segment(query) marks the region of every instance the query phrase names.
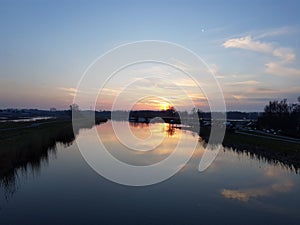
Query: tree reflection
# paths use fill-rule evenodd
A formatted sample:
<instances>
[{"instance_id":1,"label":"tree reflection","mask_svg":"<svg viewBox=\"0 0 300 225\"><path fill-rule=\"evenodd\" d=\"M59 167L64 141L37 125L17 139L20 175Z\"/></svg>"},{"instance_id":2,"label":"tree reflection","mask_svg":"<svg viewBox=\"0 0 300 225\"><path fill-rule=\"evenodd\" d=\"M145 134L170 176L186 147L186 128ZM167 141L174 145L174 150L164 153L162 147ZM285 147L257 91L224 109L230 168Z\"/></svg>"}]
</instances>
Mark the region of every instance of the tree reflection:
<instances>
[{"instance_id":1,"label":"tree reflection","mask_svg":"<svg viewBox=\"0 0 300 225\"><path fill-rule=\"evenodd\" d=\"M47 162L50 154L56 154L56 148L57 144L62 144L66 147L72 144L79 132L79 128L90 128L94 125L90 123L84 123L80 124L81 127L73 130L72 124L69 120L65 122L58 122L50 125L18 132L17 134L11 133L6 134L6 138L0 140L1 147L0 156L0 185L4 190L6 198L12 195L17 190L17 178L19 172L27 174L29 171L33 174L39 173L42 163Z\"/></svg>"},{"instance_id":2,"label":"tree reflection","mask_svg":"<svg viewBox=\"0 0 300 225\"><path fill-rule=\"evenodd\" d=\"M174 124L172 124L168 123L167 125L166 123L166 127L165 131L168 137L169 136L173 136L175 133L175 129L176 131L175 127L176 128Z\"/></svg>"}]
</instances>

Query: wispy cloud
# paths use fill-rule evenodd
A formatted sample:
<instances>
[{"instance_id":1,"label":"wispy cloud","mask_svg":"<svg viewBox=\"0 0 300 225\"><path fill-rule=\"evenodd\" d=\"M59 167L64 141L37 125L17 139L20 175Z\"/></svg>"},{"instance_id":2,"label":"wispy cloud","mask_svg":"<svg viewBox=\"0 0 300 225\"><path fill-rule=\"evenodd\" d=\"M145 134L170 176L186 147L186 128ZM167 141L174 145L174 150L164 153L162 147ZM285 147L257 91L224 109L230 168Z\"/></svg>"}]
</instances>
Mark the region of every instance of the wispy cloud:
<instances>
[{"instance_id":1,"label":"wispy cloud","mask_svg":"<svg viewBox=\"0 0 300 225\"><path fill-rule=\"evenodd\" d=\"M253 93L262 95L263 94L271 94L280 93L280 91L276 89L269 88L263 87L253 87L255 88L251 88L246 91L249 93Z\"/></svg>"},{"instance_id":2,"label":"wispy cloud","mask_svg":"<svg viewBox=\"0 0 300 225\"><path fill-rule=\"evenodd\" d=\"M103 88L100 90L99 89L99 94L105 96L114 96L118 95L121 91L120 88L105 88L107 87Z\"/></svg>"},{"instance_id":3,"label":"wispy cloud","mask_svg":"<svg viewBox=\"0 0 300 225\"><path fill-rule=\"evenodd\" d=\"M69 88L63 87L59 87L59 89L64 91L68 93L69 95L74 97L77 93L79 91L75 88Z\"/></svg>"},{"instance_id":4,"label":"wispy cloud","mask_svg":"<svg viewBox=\"0 0 300 225\"><path fill-rule=\"evenodd\" d=\"M278 28L268 29L268 30L260 32L260 34L258 34L255 38L255 39L259 39L267 37L270 37L279 36L291 34L295 32L295 28L294 30L293 27L280 27Z\"/></svg>"},{"instance_id":5,"label":"wispy cloud","mask_svg":"<svg viewBox=\"0 0 300 225\"><path fill-rule=\"evenodd\" d=\"M276 75L290 76L291 75L296 76L300 76L300 70L295 68L289 67L288 65L296 60L296 55L293 49L285 47L277 46L272 43L267 42L263 42L259 40L253 38L249 34L248 36L237 38L229 39L223 43L223 47L228 48L232 48L243 49L262 53L274 57L273 61L265 64L265 72L269 74ZM279 31L274 31L269 34L265 33L264 36L270 35L269 36L286 32L286 30L277 30Z\"/></svg>"},{"instance_id":6,"label":"wispy cloud","mask_svg":"<svg viewBox=\"0 0 300 225\"><path fill-rule=\"evenodd\" d=\"M273 56L277 57L287 63L294 61L296 58L296 56L293 50L289 48L277 47L275 46L271 43L266 42L262 42L258 40L254 40L251 36L245 36L245 37L230 39L224 42L223 45L226 48L237 48L249 50L273 55Z\"/></svg>"},{"instance_id":7,"label":"wispy cloud","mask_svg":"<svg viewBox=\"0 0 300 225\"><path fill-rule=\"evenodd\" d=\"M245 99L247 97L243 95L232 95L233 98L237 100Z\"/></svg>"},{"instance_id":8,"label":"wispy cloud","mask_svg":"<svg viewBox=\"0 0 300 225\"><path fill-rule=\"evenodd\" d=\"M266 68L266 72L270 74L282 76L284 75L299 76L300 76L300 70L298 69L288 67L283 64L284 63L278 62L271 62L266 64L265 63Z\"/></svg>"},{"instance_id":9,"label":"wispy cloud","mask_svg":"<svg viewBox=\"0 0 300 225\"><path fill-rule=\"evenodd\" d=\"M255 80L245 80L247 81L232 82L224 83L227 85L231 85L229 86L236 85L256 85L260 83L261 82L259 82Z\"/></svg>"},{"instance_id":10,"label":"wispy cloud","mask_svg":"<svg viewBox=\"0 0 300 225\"><path fill-rule=\"evenodd\" d=\"M289 48L286 48L280 47L278 48L274 48L273 52L272 52L274 56L275 56L283 60L284 63L288 63L293 62L296 58L296 56L293 50Z\"/></svg>"},{"instance_id":11,"label":"wispy cloud","mask_svg":"<svg viewBox=\"0 0 300 225\"><path fill-rule=\"evenodd\" d=\"M174 80L174 84L182 87L198 87L196 82L190 78L191 79L186 78L184 79L179 79L175 81Z\"/></svg>"},{"instance_id":12,"label":"wispy cloud","mask_svg":"<svg viewBox=\"0 0 300 225\"><path fill-rule=\"evenodd\" d=\"M238 48L245 49L253 51L268 53L272 52L273 50L273 48L271 44L267 43L261 43L263 42L253 40L251 36L247 36L243 37L230 39L224 42L223 45L226 48Z\"/></svg>"}]
</instances>

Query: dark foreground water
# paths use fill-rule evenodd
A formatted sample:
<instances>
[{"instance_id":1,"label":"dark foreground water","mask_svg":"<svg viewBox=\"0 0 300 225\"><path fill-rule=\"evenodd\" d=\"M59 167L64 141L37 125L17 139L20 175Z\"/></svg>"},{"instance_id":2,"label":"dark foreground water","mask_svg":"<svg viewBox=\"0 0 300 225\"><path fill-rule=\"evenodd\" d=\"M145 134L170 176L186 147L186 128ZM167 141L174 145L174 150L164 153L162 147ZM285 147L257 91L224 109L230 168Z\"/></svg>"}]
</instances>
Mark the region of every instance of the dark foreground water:
<instances>
[{"instance_id":1,"label":"dark foreground water","mask_svg":"<svg viewBox=\"0 0 300 225\"><path fill-rule=\"evenodd\" d=\"M0 189L0 224L131 224L268 224L300 224L300 176L290 169L275 163L229 149L221 151L211 166L203 172L198 171L199 162L204 149L200 141L193 157L181 171L166 181L153 185L142 187L133 187L120 185L107 180L92 170L82 157L75 142L59 143L40 159L38 166L32 166L22 167L14 172L13 177L3 178ZM153 138L165 137L164 142L155 151L142 154L138 152L125 153L125 147L119 144L113 133L110 122L96 126L103 142L110 150L114 156L126 162L137 165L146 165L162 160L171 153L179 137L189 141L200 138L194 133L173 128L166 124L156 124L152 125ZM131 125L132 132L140 138L146 138L149 134L149 127L141 124ZM83 138L92 146L97 142L97 138L92 137L89 129L81 129L77 138ZM128 122L117 122L120 130L126 126Z\"/></svg>"}]
</instances>

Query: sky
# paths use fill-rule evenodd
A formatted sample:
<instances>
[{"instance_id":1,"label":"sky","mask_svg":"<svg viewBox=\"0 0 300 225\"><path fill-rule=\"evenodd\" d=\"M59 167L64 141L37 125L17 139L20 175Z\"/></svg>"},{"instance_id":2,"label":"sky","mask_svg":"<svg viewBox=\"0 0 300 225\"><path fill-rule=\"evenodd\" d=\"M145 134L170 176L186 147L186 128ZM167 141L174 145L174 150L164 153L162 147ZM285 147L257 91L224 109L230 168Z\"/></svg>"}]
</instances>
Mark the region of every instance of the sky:
<instances>
[{"instance_id":1,"label":"sky","mask_svg":"<svg viewBox=\"0 0 300 225\"><path fill-rule=\"evenodd\" d=\"M300 2L296 0L261 1L175 1L107 1L45 1L16 1L0 0L0 108L31 108L48 109L52 107L59 109L67 109L78 92L78 83L86 70L95 59L120 45L143 40L159 40L178 44L192 51L204 60L216 78L223 92L227 110L254 111L261 111L270 100L287 98L289 102L296 102L300 92L300 15ZM193 81L180 72L162 65L148 64L131 67L122 71L103 88L101 98L96 104L97 109L109 109L117 95L122 103L118 105L118 109L123 109L132 104L133 99L140 99L134 104L137 109L147 108L162 109L171 104L181 110L190 110L193 106L187 102L190 97L195 106L205 110L209 110L205 96ZM123 87L131 82L132 77L136 82L119 95ZM141 80L136 74L143 76L148 73L152 76ZM211 85L203 79L203 85ZM183 93L177 94L179 89L184 89ZM100 88L102 84L97 84Z\"/></svg>"}]
</instances>

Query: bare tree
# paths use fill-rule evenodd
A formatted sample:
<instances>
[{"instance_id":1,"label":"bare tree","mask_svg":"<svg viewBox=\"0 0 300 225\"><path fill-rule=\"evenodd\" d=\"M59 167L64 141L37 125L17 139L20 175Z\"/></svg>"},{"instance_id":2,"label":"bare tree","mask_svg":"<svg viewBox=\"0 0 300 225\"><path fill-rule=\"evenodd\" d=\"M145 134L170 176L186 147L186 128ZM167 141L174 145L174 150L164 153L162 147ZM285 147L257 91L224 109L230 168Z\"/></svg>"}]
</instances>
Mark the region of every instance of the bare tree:
<instances>
[{"instance_id":1,"label":"bare tree","mask_svg":"<svg viewBox=\"0 0 300 225\"><path fill-rule=\"evenodd\" d=\"M71 111L74 112L75 111L79 111L79 106L76 104L74 103L69 106Z\"/></svg>"}]
</instances>

